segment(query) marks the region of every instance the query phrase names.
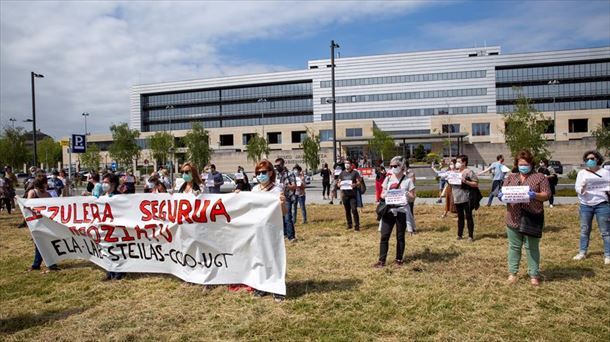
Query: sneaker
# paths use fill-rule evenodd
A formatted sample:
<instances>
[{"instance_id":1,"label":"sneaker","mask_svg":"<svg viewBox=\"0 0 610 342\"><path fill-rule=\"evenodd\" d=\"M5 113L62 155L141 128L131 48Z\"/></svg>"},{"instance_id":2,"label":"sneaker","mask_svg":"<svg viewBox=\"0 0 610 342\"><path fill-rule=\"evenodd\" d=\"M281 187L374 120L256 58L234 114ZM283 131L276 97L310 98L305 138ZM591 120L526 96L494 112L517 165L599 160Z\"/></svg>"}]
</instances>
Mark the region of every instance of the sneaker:
<instances>
[{"instance_id":1,"label":"sneaker","mask_svg":"<svg viewBox=\"0 0 610 342\"><path fill-rule=\"evenodd\" d=\"M610 265L610 257L606 256L604 259L604 264L606 265Z\"/></svg>"},{"instance_id":2,"label":"sneaker","mask_svg":"<svg viewBox=\"0 0 610 342\"><path fill-rule=\"evenodd\" d=\"M297 242L296 238L291 238L293 239L288 239L288 242L291 243L296 243Z\"/></svg>"},{"instance_id":3,"label":"sneaker","mask_svg":"<svg viewBox=\"0 0 610 342\"><path fill-rule=\"evenodd\" d=\"M360 231L360 229L361 228L357 227L356 226L355 231Z\"/></svg>"},{"instance_id":4,"label":"sneaker","mask_svg":"<svg viewBox=\"0 0 610 342\"><path fill-rule=\"evenodd\" d=\"M552 204L549 205L550 208L554 208L554 205Z\"/></svg>"},{"instance_id":5,"label":"sneaker","mask_svg":"<svg viewBox=\"0 0 610 342\"><path fill-rule=\"evenodd\" d=\"M333 201L334 200L332 200L328 203L332 205L333 203L334 205Z\"/></svg>"},{"instance_id":6,"label":"sneaker","mask_svg":"<svg viewBox=\"0 0 610 342\"><path fill-rule=\"evenodd\" d=\"M469 237L468 240L469 243L473 243L474 242L474 238L473 237Z\"/></svg>"},{"instance_id":7,"label":"sneaker","mask_svg":"<svg viewBox=\"0 0 610 342\"><path fill-rule=\"evenodd\" d=\"M535 287L538 287L540 284L540 282L538 278L531 278L530 281L531 285Z\"/></svg>"},{"instance_id":8,"label":"sneaker","mask_svg":"<svg viewBox=\"0 0 610 342\"><path fill-rule=\"evenodd\" d=\"M353 227L349 226L345 229L347 230L351 230L352 228Z\"/></svg>"},{"instance_id":9,"label":"sneaker","mask_svg":"<svg viewBox=\"0 0 610 342\"><path fill-rule=\"evenodd\" d=\"M457 240L462 240L463 239L460 235L459 237L458 235Z\"/></svg>"},{"instance_id":10,"label":"sneaker","mask_svg":"<svg viewBox=\"0 0 610 342\"><path fill-rule=\"evenodd\" d=\"M518 277L516 275L512 274L510 274L507 280L507 283L510 285L512 285L516 283L518 279Z\"/></svg>"},{"instance_id":11,"label":"sneaker","mask_svg":"<svg viewBox=\"0 0 610 342\"><path fill-rule=\"evenodd\" d=\"M573 257L573 260L579 261L584 259L586 258L586 254L584 253L579 252L576 256Z\"/></svg>"},{"instance_id":12,"label":"sneaker","mask_svg":"<svg viewBox=\"0 0 610 342\"><path fill-rule=\"evenodd\" d=\"M375 268L383 268L385 266L385 262L381 261L379 261L372 266Z\"/></svg>"},{"instance_id":13,"label":"sneaker","mask_svg":"<svg viewBox=\"0 0 610 342\"><path fill-rule=\"evenodd\" d=\"M285 296L277 294L273 294L273 298L276 303L281 303L283 300L284 302Z\"/></svg>"},{"instance_id":14,"label":"sneaker","mask_svg":"<svg viewBox=\"0 0 610 342\"><path fill-rule=\"evenodd\" d=\"M404 261L402 260L398 260L398 259L394 261L394 265L398 267L402 267L404 265Z\"/></svg>"},{"instance_id":15,"label":"sneaker","mask_svg":"<svg viewBox=\"0 0 610 342\"><path fill-rule=\"evenodd\" d=\"M253 293L253 297L258 298L264 297L264 296L268 295L268 293L263 291L257 290L256 289Z\"/></svg>"},{"instance_id":16,"label":"sneaker","mask_svg":"<svg viewBox=\"0 0 610 342\"><path fill-rule=\"evenodd\" d=\"M438 204L442 203L442 201L443 200L439 199L435 202Z\"/></svg>"}]
</instances>

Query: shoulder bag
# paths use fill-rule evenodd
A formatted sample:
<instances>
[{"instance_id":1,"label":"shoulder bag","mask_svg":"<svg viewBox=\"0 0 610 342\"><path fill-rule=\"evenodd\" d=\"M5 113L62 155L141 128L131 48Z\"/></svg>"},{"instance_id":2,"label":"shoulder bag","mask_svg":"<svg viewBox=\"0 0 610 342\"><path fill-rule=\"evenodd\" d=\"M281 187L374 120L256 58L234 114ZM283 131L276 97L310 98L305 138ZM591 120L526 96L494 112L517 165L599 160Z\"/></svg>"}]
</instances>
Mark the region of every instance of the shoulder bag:
<instances>
[{"instance_id":1,"label":"shoulder bag","mask_svg":"<svg viewBox=\"0 0 610 342\"><path fill-rule=\"evenodd\" d=\"M380 199L380 201L376 209L377 217L378 221L379 220L388 212L391 207L386 204L384 199ZM384 184L383 188L384 190L387 186L389 182L390 177L388 177L384 180ZM403 175L399 181L397 188L398 187L399 188L401 184L405 177L405 175Z\"/></svg>"}]
</instances>

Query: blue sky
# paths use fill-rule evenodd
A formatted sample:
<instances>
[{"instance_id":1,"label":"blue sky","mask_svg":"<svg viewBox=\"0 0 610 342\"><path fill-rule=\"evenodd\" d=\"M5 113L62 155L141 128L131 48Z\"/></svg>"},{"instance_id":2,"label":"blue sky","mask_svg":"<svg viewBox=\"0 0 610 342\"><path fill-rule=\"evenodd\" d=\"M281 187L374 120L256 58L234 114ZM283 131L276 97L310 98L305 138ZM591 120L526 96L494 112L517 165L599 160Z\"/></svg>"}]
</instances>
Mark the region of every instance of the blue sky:
<instances>
[{"instance_id":1,"label":"blue sky","mask_svg":"<svg viewBox=\"0 0 610 342\"><path fill-rule=\"evenodd\" d=\"M88 126L93 133L107 133L110 124L129 121L129 88L135 84L182 80L305 68L308 60L329 57L329 40L334 39L341 44L341 57L437 49L470 47L476 45L500 45L504 53L604 46L610 46L610 1L317 1L297 2L275 1L156 1L152 2L90 1L0 1L0 125L7 125L11 116L20 122L31 115L29 72L33 71L44 74L46 78L37 80L37 122L43 131L57 138L83 129L82 112L90 112Z\"/></svg>"}]
</instances>

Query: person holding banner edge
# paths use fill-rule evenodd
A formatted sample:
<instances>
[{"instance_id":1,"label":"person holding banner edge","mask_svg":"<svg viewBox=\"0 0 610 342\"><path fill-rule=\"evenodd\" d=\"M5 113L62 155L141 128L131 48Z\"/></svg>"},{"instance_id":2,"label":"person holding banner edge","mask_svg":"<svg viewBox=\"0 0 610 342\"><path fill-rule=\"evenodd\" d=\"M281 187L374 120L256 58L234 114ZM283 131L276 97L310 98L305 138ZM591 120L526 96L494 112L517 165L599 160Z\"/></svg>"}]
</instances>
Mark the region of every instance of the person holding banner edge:
<instances>
[{"instance_id":1,"label":"person holding banner edge","mask_svg":"<svg viewBox=\"0 0 610 342\"><path fill-rule=\"evenodd\" d=\"M505 179L501 192L497 195L502 202L504 192L508 191L507 187L528 186L530 190L526 193L529 201L521 203L507 203L506 219L508 243L508 268L509 274L507 282L512 285L518 281L517 275L519 268L522 247L525 246L528 263L528 272L532 286L540 286L540 275L539 271L540 255L539 245L544 224L544 211L543 202L548 200L551 194L549 182L545 175L534 171L534 157L529 150L521 150L514 159L514 167L518 169L518 173L512 173Z\"/></svg>"},{"instance_id":2,"label":"person holding banner edge","mask_svg":"<svg viewBox=\"0 0 610 342\"><path fill-rule=\"evenodd\" d=\"M575 189L577 193L580 204L579 212L580 214L580 246L579 253L572 259L577 260L582 260L586 258L592 227L593 216L596 217L603 242L604 248L604 265L610 265L610 193L609 189L610 183L610 173L607 169L600 167L603 165L604 159L598 151L591 150L586 152L583 156L583 160L586 165L586 169L580 170L575 183Z\"/></svg>"},{"instance_id":3,"label":"person holding banner edge","mask_svg":"<svg viewBox=\"0 0 610 342\"><path fill-rule=\"evenodd\" d=\"M120 180L118 176L114 174L110 173L103 174L101 186L103 193L101 196L105 196L112 197L116 195L120 195L122 194L119 190ZM115 280L120 280L124 277L125 273L121 272L113 272L107 271L105 278L101 279L104 281Z\"/></svg>"},{"instance_id":4,"label":"person holding banner edge","mask_svg":"<svg viewBox=\"0 0 610 342\"><path fill-rule=\"evenodd\" d=\"M32 189L28 191L27 196L28 199L39 198L51 198L51 194L47 190L48 184L46 180L41 178L36 178L32 183ZM35 255L34 260L32 265L28 271L40 270L43 259L39 251L37 246L35 244ZM55 264L47 266L49 271L58 271L61 269Z\"/></svg>"}]
</instances>

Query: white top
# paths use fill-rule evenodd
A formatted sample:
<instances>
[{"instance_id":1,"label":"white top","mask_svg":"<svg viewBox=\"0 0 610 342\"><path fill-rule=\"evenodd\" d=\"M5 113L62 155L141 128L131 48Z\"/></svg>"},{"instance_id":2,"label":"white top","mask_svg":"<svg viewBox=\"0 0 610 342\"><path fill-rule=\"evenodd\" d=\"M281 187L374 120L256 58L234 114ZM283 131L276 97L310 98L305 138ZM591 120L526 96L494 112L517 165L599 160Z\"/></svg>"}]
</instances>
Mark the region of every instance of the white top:
<instances>
[{"instance_id":1,"label":"white top","mask_svg":"<svg viewBox=\"0 0 610 342\"><path fill-rule=\"evenodd\" d=\"M596 187L600 184L600 180L606 187L610 184L610 171L601 167L595 174L585 169L579 171L575 184L575 189L581 204L589 206L594 206L609 200L606 192L602 188ZM595 184L596 188L592 189L587 187L587 182L591 185ZM602 176L600 178L596 175ZM584 186L584 192L582 191Z\"/></svg>"},{"instance_id":2,"label":"white top","mask_svg":"<svg viewBox=\"0 0 610 342\"><path fill-rule=\"evenodd\" d=\"M404 206L396 208L391 208L390 212L396 216L400 211L406 215L406 223L408 232L415 232L415 221L413 216L408 205L404 205ZM387 190L394 188L400 181L402 174L397 178L392 172L384 181L382 185L382 193L385 197ZM416 188L411 178L405 176L399 188L405 190L408 202L414 201L415 200L408 197L408 192Z\"/></svg>"},{"instance_id":3,"label":"white top","mask_svg":"<svg viewBox=\"0 0 610 342\"><path fill-rule=\"evenodd\" d=\"M263 186L260 184L258 184L252 188L251 192L266 192L275 194L279 194L282 193L282 188L279 186L275 184L274 184L272 188L265 191Z\"/></svg>"}]
</instances>

